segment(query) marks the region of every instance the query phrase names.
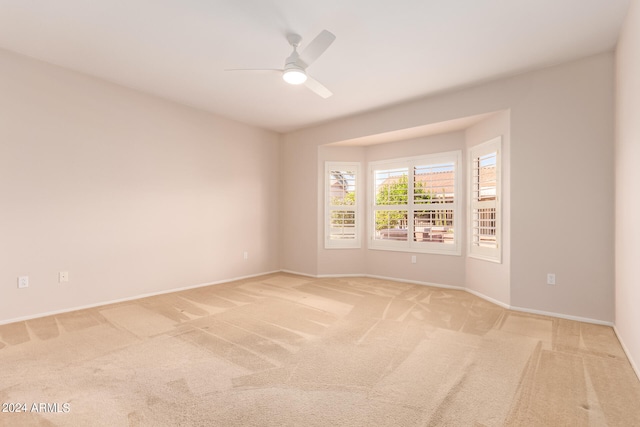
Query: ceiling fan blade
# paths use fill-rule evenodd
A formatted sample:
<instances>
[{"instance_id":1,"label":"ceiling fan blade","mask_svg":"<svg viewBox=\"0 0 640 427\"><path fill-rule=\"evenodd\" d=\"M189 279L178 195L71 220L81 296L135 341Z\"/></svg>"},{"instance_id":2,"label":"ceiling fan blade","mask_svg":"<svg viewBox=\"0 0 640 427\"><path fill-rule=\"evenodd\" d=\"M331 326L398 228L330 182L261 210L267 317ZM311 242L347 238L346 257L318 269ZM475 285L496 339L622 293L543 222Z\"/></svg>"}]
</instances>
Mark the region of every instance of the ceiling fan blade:
<instances>
[{"instance_id":1,"label":"ceiling fan blade","mask_svg":"<svg viewBox=\"0 0 640 427\"><path fill-rule=\"evenodd\" d=\"M308 88L315 93L323 98L328 98L332 96L332 92L327 89L326 87L316 80L309 76L307 76L307 79L304 84Z\"/></svg>"},{"instance_id":2,"label":"ceiling fan blade","mask_svg":"<svg viewBox=\"0 0 640 427\"><path fill-rule=\"evenodd\" d=\"M319 35L308 44L304 51L300 53L297 63L303 68L305 68L313 63L317 58L323 54L336 38L336 36L327 30L323 30Z\"/></svg>"},{"instance_id":3,"label":"ceiling fan blade","mask_svg":"<svg viewBox=\"0 0 640 427\"><path fill-rule=\"evenodd\" d=\"M285 70L279 69L226 69L223 71L241 71L260 72L279 72L281 73Z\"/></svg>"}]
</instances>

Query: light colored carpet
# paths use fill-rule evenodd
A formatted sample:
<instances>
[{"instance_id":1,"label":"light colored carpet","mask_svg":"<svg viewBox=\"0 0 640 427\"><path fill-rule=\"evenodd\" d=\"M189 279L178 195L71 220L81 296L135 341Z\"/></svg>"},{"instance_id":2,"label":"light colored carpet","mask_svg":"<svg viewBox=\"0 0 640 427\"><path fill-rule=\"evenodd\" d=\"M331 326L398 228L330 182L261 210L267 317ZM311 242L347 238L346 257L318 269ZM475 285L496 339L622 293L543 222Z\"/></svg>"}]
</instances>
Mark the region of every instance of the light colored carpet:
<instances>
[{"instance_id":1,"label":"light colored carpet","mask_svg":"<svg viewBox=\"0 0 640 427\"><path fill-rule=\"evenodd\" d=\"M640 384L611 328L509 311L464 292L367 278L315 279L285 274L272 275L0 326L0 403L25 405L26 413L0 413L1 426L480 426L522 425L527 426L640 426Z\"/></svg>"}]
</instances>

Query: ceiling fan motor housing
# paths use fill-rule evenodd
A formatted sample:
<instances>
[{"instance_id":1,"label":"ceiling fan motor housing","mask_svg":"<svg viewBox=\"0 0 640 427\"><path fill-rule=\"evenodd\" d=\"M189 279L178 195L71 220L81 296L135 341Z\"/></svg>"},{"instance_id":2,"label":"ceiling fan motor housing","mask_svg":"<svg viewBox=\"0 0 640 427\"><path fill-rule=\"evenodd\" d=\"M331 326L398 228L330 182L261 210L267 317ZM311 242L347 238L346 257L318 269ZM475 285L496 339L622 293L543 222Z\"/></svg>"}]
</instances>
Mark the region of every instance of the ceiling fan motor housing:
<instances>
[{"instance_id":1,"label":"ceiling fan motor housing","mask_svg":"<svg viewBox=\"0 0 640 427\"><path fill-rule=\"evenodd\" d=\"M285 61L285 65L283 71L283 78L287 83L295 85L304 83L307 79L305 68L300 64L299 55L297 51L297 47L301 40L301 36L294 34L290 34L287 38L289 42L293 47L293 51L289 57Z\"/></svg>"}]
</instances>

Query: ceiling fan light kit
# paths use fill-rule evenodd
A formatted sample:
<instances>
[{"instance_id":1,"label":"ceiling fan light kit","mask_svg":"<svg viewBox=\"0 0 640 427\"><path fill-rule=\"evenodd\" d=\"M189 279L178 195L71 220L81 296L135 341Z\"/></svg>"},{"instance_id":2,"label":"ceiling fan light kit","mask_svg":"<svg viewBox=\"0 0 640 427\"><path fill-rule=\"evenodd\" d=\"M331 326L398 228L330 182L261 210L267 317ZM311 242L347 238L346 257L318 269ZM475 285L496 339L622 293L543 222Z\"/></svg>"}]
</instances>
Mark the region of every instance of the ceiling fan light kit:
<instances>
[{"instance_id":1,"label":"ceiling fan light kit","mask_svg":"<svg viewBox=\"0 0 640 427\"><path fill-rule=\"evenodd\" d=\"M294 85L298 85L303 83L307 80L307 76L304 70L294 67L289 68L285 68L282 76L284 81L290 84Z\"/></svg>"}]
</instances>

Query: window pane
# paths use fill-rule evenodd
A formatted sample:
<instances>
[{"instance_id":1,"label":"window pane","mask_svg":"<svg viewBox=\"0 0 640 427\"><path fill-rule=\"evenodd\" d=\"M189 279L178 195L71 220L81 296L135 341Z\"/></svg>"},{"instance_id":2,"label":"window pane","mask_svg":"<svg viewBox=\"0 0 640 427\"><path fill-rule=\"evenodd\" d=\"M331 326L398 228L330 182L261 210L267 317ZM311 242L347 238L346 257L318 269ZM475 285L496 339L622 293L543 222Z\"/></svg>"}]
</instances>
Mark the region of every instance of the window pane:
<instances>
[{"instance_id":1,"label":"window pane","mask_svg":"<svg viewBox=\"0 0 640 427\"><path fill-rule=\"evenodd\" d=\"M473 165L473 192L472 197L478 201L495 200L496 196L497 181L496 180L496 164L497 152L493 152L486 155L475 158Z\"/></svg>"},{"instance_id":2,"label":"window pane","mask_svg":"<svg viewBox=\"0 0 640 427\"><path fill-rule=\"evenodd\" d=\"M408 230L407 229L407 211L391 210L379 210L375 212L376 226L375 234L374 238L378 240L398 240L407 241Z\"/></svg>"},{"instance_id":3,"label":"window pane","mask_svg":"<svg viewBox=\"0 0 640 427\"><path fill-rule=\"evenodd\" d=\"M330 213L330 240L352 240L356 238L355 210L332 210Z\"/></svg>"},{"instance_id":4,"label":"window pane","mask_svg":"<svg viewBox=\"0 0 640 427\"><path fill-rule=\"evenodd\" d=\"M406 205L408 200L408 168L401 168L399 169L379 170L375 172L376 205Z\"/></svg>"},{"instance_id":5,"label":"window pane","mask_svg":"<svg viewBox=\"0 0 640 427\"><path fill-rule=\"evenodd\" d=\"M482 247L497 248L496 231L496 208L483 208L481 209L473 209L472 214L472 244L475 246Z\"/></svg>"},{"instance_id":6,"label":"window pane","mask_svg":"<svg viewBox=\"0 0 640 427\"><path fill-rule=\"evenodd\" d=\"M355 199L356 177L355 171L337 170L330 170L330 205L334 206L355 205Z\"/></svg>"},{"instance_id":7,"label":"window pane","mask_svg":"<svg viewBox=\"0 0 640 427\"><path fill-rule=\"evenodd\" d=\"M414 230L414 242L435 242L449 244L454 244L453 210L424 210L414 212L413 222Z\"/></svg>"},{"instance_id":8,"label":"window pane","mask_svg":"<svg viewBox=\"0 0 640 427\"><path fill-rule=\"evenodd\" d=\"M453 203L455 190L455 163L450 163L416 166L414 169L414 203L419 204L444 203Z\"/></svg>"}]
</instances>

